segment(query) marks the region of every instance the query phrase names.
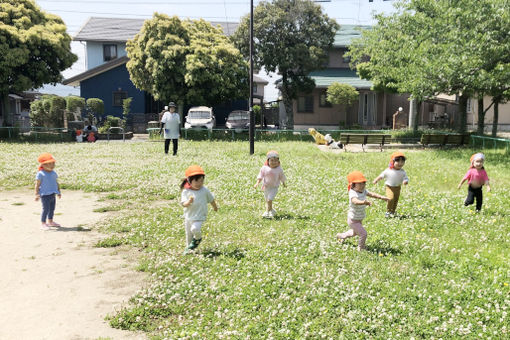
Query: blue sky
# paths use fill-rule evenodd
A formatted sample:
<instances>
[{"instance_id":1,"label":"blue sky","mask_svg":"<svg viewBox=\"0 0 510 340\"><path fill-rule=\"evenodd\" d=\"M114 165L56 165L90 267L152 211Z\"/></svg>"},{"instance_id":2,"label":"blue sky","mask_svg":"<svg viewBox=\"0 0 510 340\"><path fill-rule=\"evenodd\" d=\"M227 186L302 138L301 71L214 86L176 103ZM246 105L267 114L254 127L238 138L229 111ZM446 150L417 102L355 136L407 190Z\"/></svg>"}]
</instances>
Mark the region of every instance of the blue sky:
<instances>
[{"instance_id":1,"label":"blue sky","mask_svg":"<svg viewBox=\"0 0 510 340\"><path fill-rule=\"evenodd\" d=\"M144 1L136 0L36 0L36 2L43 10L60 16L66 24L70 35L74 36L85 23L89 17L109 17L147 19L151 18L154 12L165 13L169 15L176 15L182 18L197 19L202 18L212 21L222 21L239 22L241 18L250 13L250 0L148 0ZM321 2L322 10L340 24L355 24L368 25L373 24L372 13L377 12L391 12L393 1L373 0L331 0L331 2ZM85 66L85 50L84 45L78 42L72 42L72 51L80 58L71 68L63 72L65 79L87 70ZM46 86L42 92L49 93L54 93L64 96L70 94L79 94L79 90L65 86L52 87ZM261 75L271 83L266 88L266 100L275 100L278 93L272 84L277 77ZM260 1L254 0L254 7Z\"/></svg>"}]
</instances>

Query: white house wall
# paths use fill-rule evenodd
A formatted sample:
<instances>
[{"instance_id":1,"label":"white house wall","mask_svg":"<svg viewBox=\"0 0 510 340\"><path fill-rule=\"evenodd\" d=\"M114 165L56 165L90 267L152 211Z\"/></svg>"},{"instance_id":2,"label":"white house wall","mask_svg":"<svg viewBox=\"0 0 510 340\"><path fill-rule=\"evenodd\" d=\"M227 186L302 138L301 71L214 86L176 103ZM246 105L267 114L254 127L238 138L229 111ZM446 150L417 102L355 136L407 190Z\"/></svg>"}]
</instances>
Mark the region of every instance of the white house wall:
<instances>
[{"instance_id":1,"label":"white house wall","mask_svg":"<svg viewBox=\"0 0 510 340\"><path fill-rule=\"evenodd\" d=\"M114 44L117 45L117 58L127 55L126 48L126 43L114 43L92 42L88 41L87 44L87 61L86 59L87 66L87 70L88 70L101 65L105 63L103 53L103 45L107 44L108 45Z\"/></svg>"}]
</instances>

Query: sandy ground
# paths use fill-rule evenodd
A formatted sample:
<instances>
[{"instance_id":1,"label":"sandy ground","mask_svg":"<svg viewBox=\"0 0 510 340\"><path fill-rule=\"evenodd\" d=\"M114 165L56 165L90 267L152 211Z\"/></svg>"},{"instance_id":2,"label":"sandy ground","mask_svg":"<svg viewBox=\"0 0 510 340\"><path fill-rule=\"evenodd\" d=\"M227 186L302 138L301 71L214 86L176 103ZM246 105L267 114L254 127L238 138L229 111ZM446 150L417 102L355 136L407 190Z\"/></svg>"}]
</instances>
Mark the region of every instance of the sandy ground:
<instances>
[{"instance_id":1,"label":"sandy ground","mask_svg":"<svg viewBox=\"0 0 510 340\"><path fill-rule=\"evenodd\" d=\"M93 247L96 241L106 236L94 231L94 224L106 215L92 211L103 203L97 202L96 195L73 191L64 191L61 199L57 199L55 221L61 224L61 228L44 231L40 229L41 202L35 202L32 190L0 192L0 230L2 234L0 240L0 339L96 339L100 338L119 339L145 339L144 334L112 329L104 318L125 303L144 283L144 274L135 271L136 261L136 251L125 248L106 249Z\"/></svg>"}]
</instances>

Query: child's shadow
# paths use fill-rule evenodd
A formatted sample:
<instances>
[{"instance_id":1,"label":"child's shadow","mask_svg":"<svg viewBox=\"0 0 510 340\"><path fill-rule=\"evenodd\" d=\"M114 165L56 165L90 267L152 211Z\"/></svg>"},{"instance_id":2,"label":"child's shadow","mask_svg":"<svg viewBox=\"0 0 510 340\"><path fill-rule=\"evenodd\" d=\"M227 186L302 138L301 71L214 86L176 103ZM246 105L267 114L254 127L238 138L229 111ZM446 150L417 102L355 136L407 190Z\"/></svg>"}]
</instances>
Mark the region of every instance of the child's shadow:
<instances>
[{"instance_id":1,"label":"child's shadow","mask_svg":"<svg viewBox=\"0 0 510 340\"><path fill-rule=\"evenodd\" d=\"M75 227L65 227L59 226L61 227L55 227L54 231L65 232L90 232L92 229L79 226Z\"/></svg>"},{"instance_id":2,"label":"child's shadow","mask_svg":"<svg viewBox=\"0 0 510 340\"><path fill-rule=\"evenodd\" d=\"M300 220L308 220L311 218L308 216L297 215L287 214L279 214L274 217L275 220L293 219Z\"/></svg>"},{"instance_id":3,"label":"child's shadow","mask_svg":"<svg viewBox=\"0 0 510 340\"><path fill-rule=\"evenodd\" d=\"M367 246L366 250L373 253L378 254L395 255L399 255L403 253L400 249L396 248L383 244L376 244L378 243Z\"/></svg>"},{"instance_id":4,"label":"child's shadow","mask_svg":"<svg viewBox=\"0 0 510 340\"><path fill-rule=\"evenodd\" d=\"M230 257L234 259L239 260L245 257L245 256L244 252L240 249L237 248L232 250L224 250L222 251L209 248L205 248L201 253L204 257L209 258L213 258L217 257L222 256Z\"/></svg>"}]
</instances>

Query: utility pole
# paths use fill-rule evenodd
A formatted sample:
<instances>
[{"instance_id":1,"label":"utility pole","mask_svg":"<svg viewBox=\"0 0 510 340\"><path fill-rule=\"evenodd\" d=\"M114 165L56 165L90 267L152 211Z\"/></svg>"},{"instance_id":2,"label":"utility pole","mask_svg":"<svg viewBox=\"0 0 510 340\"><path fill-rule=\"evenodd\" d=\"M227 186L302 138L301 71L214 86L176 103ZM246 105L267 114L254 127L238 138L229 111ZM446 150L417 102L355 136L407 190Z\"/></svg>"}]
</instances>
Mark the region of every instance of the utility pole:
<instances>
[{"instance_id":1,"label":"utility pole","mask_svg":"<svg viewBox=\"0 0 510 340\"><path fill-rule=\"evenodd\" d=\"M254 142L255 124L255 120L253 108L253 71L254 73L253 66L253 0L250 0L250 46L249 50L250 62L250 76L249 85L250 89L249 106L250 121L249 130L250 155L254 155Z\"/></svg>"}]
</instances>

